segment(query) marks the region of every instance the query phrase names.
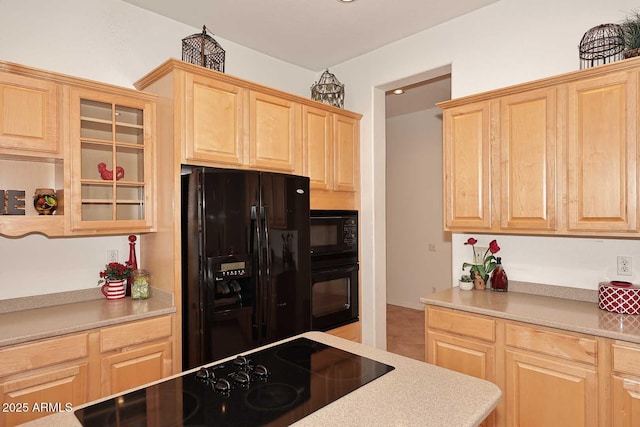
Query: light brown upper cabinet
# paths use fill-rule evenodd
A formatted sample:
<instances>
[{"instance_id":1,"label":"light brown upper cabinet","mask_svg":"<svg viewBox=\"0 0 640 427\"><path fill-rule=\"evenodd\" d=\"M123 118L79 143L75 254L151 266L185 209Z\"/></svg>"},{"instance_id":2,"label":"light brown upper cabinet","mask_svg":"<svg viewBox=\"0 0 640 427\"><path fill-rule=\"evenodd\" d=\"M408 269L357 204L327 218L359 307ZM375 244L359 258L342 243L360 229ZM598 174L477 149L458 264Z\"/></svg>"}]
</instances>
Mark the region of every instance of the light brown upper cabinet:
<instances>
[{"instance_id":1,"label":"light brown upper cabinet","mask_svg":"<svg viewBox=\"0 0 640 427\"><path fill-rule=\"evenodd\" d=\"M462 229L487 230L491 227L490 182L490 147L491 143L490 112L491 103L487 101L481 101L444 110L444 196L445 226L449 229Z\"/></svg>"},{"instance_id":2,"label":"light brown upper cabinet","mask_svg":"<svg viewBox=\"0 0 640 427\"><path fill-rule=\"evenodd\" d=\"M445 228L454 231L627 237L638 237L640 229L636 212L640 190L638 186L638 137L637 133L640 60L631 59L442 103L444 120Z\"/></svg>"},{"instance_id":3,"label":"light brown upper cabinet","mask_svg":"<svg viewBox=\"0 0 640 427\"><path fill-rule=\"evenodd\" d=\"M500 174L501 218L500 227L504 229L543 230L556 230L556 149L557 133L556 88L552 87L506 96L500 99L499 133Z\"/></svg>"},{"instance_id":4,"label":"light brown upper cabinet","mask_svg":"<svg viewBox=\"0 0 640 427\"><path fill-rule=\"evenodd\" d=\"M154 231L156 206L154 193L156 174L154 166L155 120L156 96L133 90L15 64L0 61L0 180L10 189L25 191L24 215L0 215L0 235L15 237L38 233L51 237L108 234L126 234ZM33 207L33 196L37 188L52 188L56 193L58 205L53 215L37 215Z\"/></svg>"},{"instance_id":5,"label":"light brown upper cabinet","mask_svg":"<svg viewBox=\"0 0 640 427\"><path fill-rule=\"evenodd\" d=\"M303 170L305 175L309 176L310 180L310 188L322 190L331 190L333 182L333 171L332 167L333 163L333 137L332 126L333 122L331 113L328 111L304 105L302 108L302 114L304 150Z\"/></svg>"},{"instance_id":6,"label":"light brown upper cabinet","mask_svg":"<svg viewBox=\"0 0 640 427\"><path fill-rule=\"evenodd\" d=\"M622 71L569 83L568 88L567 164L568 227L569 231L637 231L636 207L637 199L637 143L638 97L637 72Z\"/></svg>"},{"instance_id":7,"label":"light brown upper cabinet","mask_svg":"<svg viewBox=\"0 0 640 427\"><path fill-rule=\"evenodd\" d=\"M50 157L59 155L59 99L60 85L51 81L11 74L7 72L0 72L0 154L11 154L41 157Z\"/></svg>"},{"instance_id":8,"label":"light brown upper cabinet","mask_svg":"<svg viewBox=\"0 0 640 427\"><path fill-rule=\"evenodd\" d=\"M206 166L225 168L261 170L306 176L310 177L310 204L313 209L359 209L359 130L361 115L198 66L174 59L169 59L135 83L135 88L156 94L160 97L158 116L158 132L160 136L158 159L164 168L173 169L177 177L183 165ZM161 186L172 192L179 192L179 185L168 180Z\"/></svg>"},{"instance_id":9,"label":"light brown upper cabinet","mask_svg":"<svg viewBox=\"0 0 640 427\"><path fill-rule=\"evenodd\" d=\"M69 96L71 152L71 191L70 204L71 226L73 230L86 230L140 232L150 231L154 226L154 163L151 131L154 121L154 104L145 99L81 88L71 88Z\"/></svg>"},{"instance_id":10,"label":"light brown upper cabinet","mask_svg":"<svg viewBox=\"0 0 640 427\"><path fill-rule=\"evenodd\" d=\"M181 125L184 136L185 159L188 161L199 160L232 165L241 165L243 161L243 103L242 98L245 92L242 88L199 75L190 73L185 75L184 97L185 101L184 121Z\"/></svg>"},{"instance_id":11,"label":"light brown upper cabinet","mask_svg":"<svg viewBox=\"0 0 640 427\"><path fill-rule=\"evenodd\" d=\"M303 134L303 174L310 177L311 199L311 208L316 209L356 209L356 202L355 195L359 187L359 118L352 115L333 112L305 105L302 110Z\"/></svg>"},{"instance_id":12,"label":"light brown upper cabinet","mask_svg":"<svg viewBox=\"0 0 640 427\"><path fill-rule=\"evenodd\" d=\"M333 126L334 142L333 147L334 159L333 191L340 191L355 192L358 187L359 171L359 120L346 116L334 114Z\"/></svg>"},{"instance_id":13,"label":"light brown upper cabinet","mask_svg":"<svg viewBox=\"0 0 640 427\"><path fill-rule=\"evenodd\" d=\"M300 105L289 100L252 90L249 96L249 166L253 168L291 173L301 173L301 166L298 160L301 150L301 136Z\"/></svg>"}]
</instances>

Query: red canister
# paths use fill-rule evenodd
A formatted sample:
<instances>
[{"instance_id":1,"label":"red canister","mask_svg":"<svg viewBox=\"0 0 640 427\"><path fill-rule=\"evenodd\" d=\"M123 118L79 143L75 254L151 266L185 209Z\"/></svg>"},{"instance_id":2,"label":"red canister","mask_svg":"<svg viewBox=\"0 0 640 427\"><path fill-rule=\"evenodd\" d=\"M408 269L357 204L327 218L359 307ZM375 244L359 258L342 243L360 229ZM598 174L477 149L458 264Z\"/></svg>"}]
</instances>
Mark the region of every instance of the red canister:
<instances>
[{"instance_id":1,"label":"red canister","mask_svg":"<svg viewBox=\"0 0 640 427\"><path fill-rule=\"evenodd\" d=\"M640 314L640 286L632 284L628 282L612 281L614 282L600 282L598 288L598 304L599 308L607 311L624 314Z\"/></svg>"}]
</instances>

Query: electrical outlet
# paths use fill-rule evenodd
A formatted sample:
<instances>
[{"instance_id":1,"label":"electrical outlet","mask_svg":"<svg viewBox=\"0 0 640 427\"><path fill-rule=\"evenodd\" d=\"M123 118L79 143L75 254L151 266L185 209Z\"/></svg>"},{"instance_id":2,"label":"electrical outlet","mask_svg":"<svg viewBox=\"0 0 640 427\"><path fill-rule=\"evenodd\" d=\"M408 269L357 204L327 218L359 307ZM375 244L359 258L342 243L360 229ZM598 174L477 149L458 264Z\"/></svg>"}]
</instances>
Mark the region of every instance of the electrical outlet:
<instances>
[{"instance_id":1,"label":"electrical outlet","mask_svg":"<svg viewBox=\"0 0 640 427\"><path fill-rule=\"evenodd\" d=\"M632 274L632 257L626 256L617 256L617 275L631 276Z\"/></svg>"},{"instance_id":2,"label":"electrical outlet","mask_svg":"<svg viewBox=\"0 0 640 427\"><path fill-rule=\"evenodd\" d=\"M107 263L116 262L118 262L119 261L118 250L114 250L116 249L112 250L108 250L107 253Z\"/></svg>"},{"instance_id":3,"label":"electrical outlet","mask_svg":"<svg viewBox=\"0 0 640 427\"><path fill-rule=\"evenodd\" d=\"M476 264L482 264L484 259L484 256L488 249L488 247L476 247L478 246L474 247L474 258L473 263Z\"/></svg>"},{"instance_id":4,"label":"electrical outlet","mask_svg":"<svg viewBox=\"0 0 640 427\"><path fill-rule=\"evenodd\" d=\"M436 251L436 247L435 244L431 243L429 243L428 246L428 251L434 252Z\"/></svg>"}]
</instances>

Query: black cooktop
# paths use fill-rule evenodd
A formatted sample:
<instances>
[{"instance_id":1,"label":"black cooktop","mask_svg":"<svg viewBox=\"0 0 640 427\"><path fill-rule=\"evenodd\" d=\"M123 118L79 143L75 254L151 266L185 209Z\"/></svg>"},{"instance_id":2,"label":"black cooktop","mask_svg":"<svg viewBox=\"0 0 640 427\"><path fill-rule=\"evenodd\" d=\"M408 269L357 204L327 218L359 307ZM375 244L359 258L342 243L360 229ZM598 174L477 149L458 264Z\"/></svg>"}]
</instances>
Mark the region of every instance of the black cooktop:
<instances>
[{"instance_id":1,"label":"black cooktop","mask_svg":"<svg viewBox=\"0 0 640 427\"><path fill-rule=\"evenodd\" d=\"M98 427L146 427L234 426L287 426L375 379L391 371L394 367L305 338L298 338L257 352L241 355L232 360L219 364L207 366L193 372L77 410L75 414L83 426Z\"/></svg>"}]
</instances>

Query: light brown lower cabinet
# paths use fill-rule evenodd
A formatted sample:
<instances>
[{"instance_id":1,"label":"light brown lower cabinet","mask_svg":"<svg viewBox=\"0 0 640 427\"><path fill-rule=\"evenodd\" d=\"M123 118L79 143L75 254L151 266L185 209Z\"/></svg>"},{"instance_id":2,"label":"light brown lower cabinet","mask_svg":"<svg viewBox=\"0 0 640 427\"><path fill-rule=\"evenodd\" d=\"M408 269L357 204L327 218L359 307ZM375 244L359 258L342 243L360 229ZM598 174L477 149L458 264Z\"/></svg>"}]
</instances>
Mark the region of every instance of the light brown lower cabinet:
<instances>
[{"instance_id":1,"label":"light brown lower cabinet","mask_svg":"<svg viewBox=\"0 0 640 427\"><path fill-rule=\"evenodd\" d=\"M495 321L488 318L482 318L464 313L429 308L425 319L426 341L426 361L437 366L463 373L478 378L487 380L496 383L495 370ZM491 427L495 425L495 410L481 425L485 427Z\"/></svg>"},{"instance_id":2,"label":"light brown lower cabinet","mask_svg":"<svg viewBox=\"0 0 640 427\"><path fill-rule=\"evenodd\" d=\"M88 333L82 333L4 348L0 349L0 426L9 427L76 406L87 401L88 369Z\"/></svg>"},{"instance_id":3,"label":"light brown lower cabinet","mask_svg":"<svg viewBox=\"0 0 640 427\"><path fill-rule=\"evenodd\" d=\"M504 389L507 412L507 425L520 426L549 426L556 425L565 427L598 426L598 412L597 373L595 367L585 366L566 360L529 354L523 351L506 350L506 384Z\"/></svg>"},{"instance_id":4,"label":"light brown lower cabinet","mask_svg":"<svg viewBox=\"0 0 640 427\"><path fill-rule=\"evenodd\" d=\"M640 345L616 341L611 344L612 356L611 393L612 417L612 427L630 427L640 425Z\"/></svg>"},{"instance_id":5,"label":"light brown lower cabinet","mask_svg":"<svg viewBox=\"0 0 640 427\"><path fill-rule=\"evenodd\" d=\"M426 362L494 382L502 389L503 396L497 408L482 424L488 426L600 426L627 427L640 425L640 345L631 343L530 324L428 305L425 309L426 341Z\"/></svg>"},{"instance_id":6,"label":"light brown lower cabinet","mask_svg":"<svg viewBox=\"0 0 640 427\"><path fill-rule=\"evenodd\" d=\"M359 321L352 323L327 331L326 333L342 338L356 342L361 342L361 325Z\"/></svg>"},{"instance_id":7,"label":"light brown lower cabinet","mask_svg":"<svg viewBox=\"0 0 640 427\"><path fill-rule=\"evenodd\" d=\"M0 427L10 427L58 412L71 410L83 403L161 379L172 374L172 338L171 334L172 314L105 328L17 345L0 349Z\"/></svg>"},{"instance_id":8,"label":"light brown lower cabinet","mask_svg":"<svg viewBox=\"0 0 640 427\"><path fill-rule=\"evenodd\" d=\"M106 328L100 331L102 392L103 396L121 392L171 375L172 354L171 349L171 316L164 316L128 324Z\"/></svg>"}]
</instances>

